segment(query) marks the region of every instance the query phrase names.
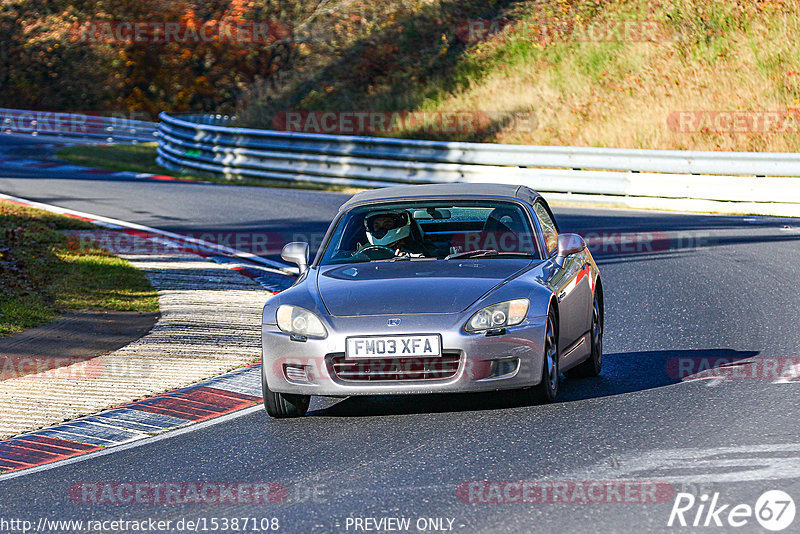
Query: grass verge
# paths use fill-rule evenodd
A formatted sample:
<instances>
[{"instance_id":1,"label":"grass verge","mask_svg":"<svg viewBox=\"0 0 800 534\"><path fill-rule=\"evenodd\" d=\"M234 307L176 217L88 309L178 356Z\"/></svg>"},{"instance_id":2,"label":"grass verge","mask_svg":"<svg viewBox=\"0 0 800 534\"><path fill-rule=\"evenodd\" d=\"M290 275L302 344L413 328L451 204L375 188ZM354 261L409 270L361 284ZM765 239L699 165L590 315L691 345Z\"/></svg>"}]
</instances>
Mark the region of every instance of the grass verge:
<instances>
[{"instance_id":1,"label":"grass verge","mask_svg":"<svg viewBox=\"0 0 800 534\"><path fill-rule=\"evenodd\" d=\"M0 337L48 322L64 312L73 311L102 310L149 312L158 312L157 294L143 274L126 261L103 250L80 245L76 239L66 235L63 231L95 229L92 224L39 210L23 207L7 201L0 201Z\"/></svg>"},{"instance_id":2,"label":"grass verge","mask_svg":"<svg viewBox=\"0 0 800 534\"><path fill-rule=\"evenodd\" d=\"M122 171L164 175L173 175L173 172L157 164L155 160L156 156L156 143L143 143L132 145L80 145L70 146L60 149L56 155L60 158L72 163L89 167L97 167L114 171ZM192 177L186 176L187 179L200 179L200 177Z\"/></svg>"},{"instance_id":3,"label":"grass verge","mask_svg":"<svg viewBox=\"0 0 800 534\"><path fill-rule=\"evenodd\" d=\"M239 185L306 189L332 191L351 193L357 192L362 189L352 187L321 184L299 181L286 181L265 179L229 178L207 174L179 173L161 166L156 161L157 152L155 143L145 143L135 145L79 145L62 148L56 153L57 157L74 164L111 170L173 176L185 180Z\"/></svg>"}]
</instances>

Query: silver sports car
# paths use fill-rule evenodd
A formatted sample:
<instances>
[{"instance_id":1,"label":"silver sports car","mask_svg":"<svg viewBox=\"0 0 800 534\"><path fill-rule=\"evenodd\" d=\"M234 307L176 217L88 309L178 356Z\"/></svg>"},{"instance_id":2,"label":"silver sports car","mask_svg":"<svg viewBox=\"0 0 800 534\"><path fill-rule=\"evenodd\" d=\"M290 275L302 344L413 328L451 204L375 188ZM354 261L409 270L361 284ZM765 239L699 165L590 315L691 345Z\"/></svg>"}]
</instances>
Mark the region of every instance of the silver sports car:
<instances>
[{"instance_id":1,"label":"silver sports car","mask_svg":"<svg viewBox=\"0 0 800 534\"><path fill-rule=\"evenodd\" d=\"M602 367L603 294L598 267L580 235L561 234L547 202L537 192L522 186L479 184L401 186L358 193L341 207L310 266L307 243L289 243L281 257L298 265L301 275L292 287L270 299L264 306L262 328L262 379L265 409L273 417L294 417L306 414L311 395L335 396L469 392L515 389L529 402L552 402L557 396L560 375L595 376Z\"/></svg>"}]
</instances>

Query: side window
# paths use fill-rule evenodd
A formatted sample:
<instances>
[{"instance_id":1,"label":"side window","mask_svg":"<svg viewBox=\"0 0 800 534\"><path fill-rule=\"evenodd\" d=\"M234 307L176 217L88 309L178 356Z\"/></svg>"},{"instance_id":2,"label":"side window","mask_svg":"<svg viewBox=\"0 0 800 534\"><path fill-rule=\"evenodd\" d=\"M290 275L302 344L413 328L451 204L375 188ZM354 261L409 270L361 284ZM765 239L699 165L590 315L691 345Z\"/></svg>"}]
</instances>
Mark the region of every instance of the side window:
<instances>
[{"instance_id":1,"label":"side window","mask_svg":"<svg viewBox=\"0 0 800 534\"><path fill-rule=\"evenodd\" d=\"M555 224L547 211L540 202L534 203L534 210L537 216L542 229L548 256L552 254L557 248L557 243L558 233Z\"/></svg>"}]
</instances>

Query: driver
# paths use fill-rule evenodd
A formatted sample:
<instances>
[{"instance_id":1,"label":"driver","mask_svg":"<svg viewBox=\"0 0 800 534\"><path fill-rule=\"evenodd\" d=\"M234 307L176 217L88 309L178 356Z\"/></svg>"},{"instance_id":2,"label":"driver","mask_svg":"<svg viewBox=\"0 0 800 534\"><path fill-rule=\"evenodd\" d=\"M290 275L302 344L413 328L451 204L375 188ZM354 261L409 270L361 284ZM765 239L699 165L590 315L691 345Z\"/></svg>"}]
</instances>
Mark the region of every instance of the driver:
<instances>
[{"instance_id":1,"label":"driver","mask_svg":"<svg viewBox=\"0 0 800 534\"><path fill-rule=\"evenodd\" d=\"M377 246L382 246L393 249L396 256L424 257L426 253L424 245L415 238L412 231L410 214L404 210L395 210L391 211L383 211L372 213L366 217L364 221L367 239L370 245Z\"/></svg>"}]
</instances>

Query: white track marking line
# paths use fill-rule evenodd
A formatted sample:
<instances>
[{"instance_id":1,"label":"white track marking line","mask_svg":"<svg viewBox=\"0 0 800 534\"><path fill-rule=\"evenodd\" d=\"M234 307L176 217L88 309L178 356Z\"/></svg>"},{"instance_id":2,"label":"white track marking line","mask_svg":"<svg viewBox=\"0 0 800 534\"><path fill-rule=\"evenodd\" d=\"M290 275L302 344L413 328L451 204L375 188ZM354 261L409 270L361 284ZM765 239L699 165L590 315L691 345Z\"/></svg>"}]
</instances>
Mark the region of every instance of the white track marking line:
<instances>
[{"instance_id":1,"label":"white track marking line","mask_svg":"<svg viewBox=\"0 0 800 534\"><path fill-rule=\"evenodd\" d=\"M800 362L786 371L784 375L777 379L772 382L772 384L799 383L800 383Z\"/></svg>"},{"instance_id":2,"label":"white track marking line","mask_svg":"<svg viewBox=\"0 0 800 534\"><path fill-rule=\"evenodd\" d=\"M164 236L185 243L189 243L201 246L205 248L267 266L277 270L282 274L297 274L296 269L293 270L290 266L239 250L183 235L125 221L47 204L5 194L0 193L0 198L28 204L33 207L60 214L67 214L94 220L124 228L138 230Z\"/></svg>"},{"instance_id":3,"label":"white track marking line","mask_svg":"<svg viewBox=\"0 0 800 534\"><path fill-rule=\"evenodd\" d=\"M763 482L769 480L782 480L797 479L800 475L800 442L757 445L743 445L703 448L650 449L643 451L634 451L598 461L593 465L582 467L566 474L566 480L657 480L673 484L694 484L703 483L716 484L746 482ZM686 471L686 465L692 465L692 474Z\"/></svg>"},{"instance_id":4,"label":"white track marking line","mask_svg":"<svg viewBox=\"0 0 800 534\"><path fill-rule=\"evenodd\" d=\"M0 476L0 481L16 478L64 466L130 449L168 439L223 423L264 410L263 405L260 403L254 406L230 413L217 418L167 431L158 435L115 446L111 446L79 456L10 473Z\"/></svg>"}]
</instances>

